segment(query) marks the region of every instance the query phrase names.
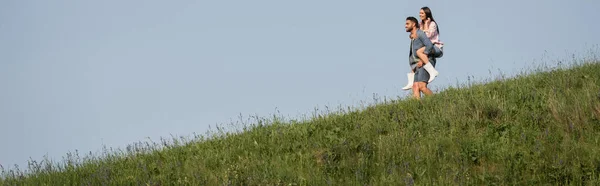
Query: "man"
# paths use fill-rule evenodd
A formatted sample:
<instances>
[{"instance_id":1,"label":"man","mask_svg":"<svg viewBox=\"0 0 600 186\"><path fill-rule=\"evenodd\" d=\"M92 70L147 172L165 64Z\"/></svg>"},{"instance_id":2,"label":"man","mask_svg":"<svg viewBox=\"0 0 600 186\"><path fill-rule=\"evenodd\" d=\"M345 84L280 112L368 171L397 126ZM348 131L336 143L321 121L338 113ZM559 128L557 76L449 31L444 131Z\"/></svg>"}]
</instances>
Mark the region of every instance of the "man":
<instances>
[{"instance_id":1,"label":"man","mask_svg":"<svg viewBox=\"0 0 600 186\"><path fill-rule=\"evenodd\" d=\"M430 75L424 67L424 64L418 59L416 50L424 46L426 51L430 51L433 47L432 42L428 39L426 35L423 31L419 29L418 20L414 17L411 16L406 18L405 29L406 27L406 32L409 32L411 41L409 57L409 63L412 69L414 69L414 82L412 87L413 91L413 96L418 99L420 99L422 91L426 95L433 95L432 91L427 87L429 81ZM429 61L428 65L430 64L435 68L436 60L436 56L431 52L426 52L429 57Z\"/></svg>"}]
</instances>

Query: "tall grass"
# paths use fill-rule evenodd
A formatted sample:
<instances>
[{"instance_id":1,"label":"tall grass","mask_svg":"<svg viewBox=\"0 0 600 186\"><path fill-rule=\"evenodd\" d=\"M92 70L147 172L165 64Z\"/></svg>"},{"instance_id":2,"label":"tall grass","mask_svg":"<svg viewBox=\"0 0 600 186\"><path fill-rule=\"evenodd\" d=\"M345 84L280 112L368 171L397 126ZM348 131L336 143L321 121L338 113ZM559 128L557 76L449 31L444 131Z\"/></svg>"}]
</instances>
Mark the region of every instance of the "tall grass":
<instances>
[{"instance_id":1,"label":"tall grass","mask_svg":"<svg viewBox=\"0 0 600 186\"><path fill-rule=\"evenodd\" d=\"M553 68L511 78L503 78L485 83L474 83L464 87L451 87L430 97L419 100L384 99L363 109L342 108L326 113L317 113L307 121L288 120L275 116L267 118L256 117L254 122L238 124L240 132L227 131L220 127L206 136L196 135L194 139L177 138L134 144L123 150L106 150L101 157L89 155L81 158L78 153L68 154L62 162L30 161L29 172L3 169L0 185L265 185L462 185L467 184L512 185L555 184L600 185L600 63L586 62L566 68Z\"/></svg>"}]
</instances>

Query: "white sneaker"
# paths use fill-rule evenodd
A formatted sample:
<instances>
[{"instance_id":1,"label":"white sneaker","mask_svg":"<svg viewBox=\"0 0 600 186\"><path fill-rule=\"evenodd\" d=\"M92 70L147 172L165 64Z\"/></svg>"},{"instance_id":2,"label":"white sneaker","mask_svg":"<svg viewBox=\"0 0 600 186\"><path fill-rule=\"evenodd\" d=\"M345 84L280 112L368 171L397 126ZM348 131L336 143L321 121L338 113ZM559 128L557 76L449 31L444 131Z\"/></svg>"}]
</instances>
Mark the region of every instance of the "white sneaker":
<instances>
[{"instance_id":1,"label":"white sneaker","mask_svg":"<svg viewBox=\"0 0 600 186\"><path fill-rule=\"evenodd\" d=\"M432 63L428 63L424 65L423 68L425 68L426 71L430 74L430 78L429 78L428 82L432 82L435 78L435 77L439 75L439 72L430 64Z\"/></svg>"},{"instance_id":2,"label":"white sneaker","mask_svg":"<svg viewBox=\"0 0 600 186\"><path fill-rule=\"evenodd\" d=\"M414 79L414 73L410 72L412 73L407 73L408 80L408 84L404 87L401 89L407 90L411 89L413 85Z\"/></svg>"}]
</instances>

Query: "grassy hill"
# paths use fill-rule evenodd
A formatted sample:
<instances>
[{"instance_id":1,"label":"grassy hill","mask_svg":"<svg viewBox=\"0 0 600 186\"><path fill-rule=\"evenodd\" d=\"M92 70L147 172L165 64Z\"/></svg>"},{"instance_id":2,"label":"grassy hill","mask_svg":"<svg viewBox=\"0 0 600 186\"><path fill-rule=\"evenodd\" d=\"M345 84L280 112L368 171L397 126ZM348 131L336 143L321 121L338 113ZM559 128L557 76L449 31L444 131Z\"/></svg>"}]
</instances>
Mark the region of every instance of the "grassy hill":
<instances>
[{"instance_id":1,"label":"grassy hill","mask_svg":"<svg viewBox=\"0 0 600 186\"><path fill-rule=\"evenodd\" d=\"M422 100L387 100L364 109L342 109L330 114L318 114L308 121L281 121L276 118L261 118L258 123L243 128L243 132L237 133L216 132L211 140L200 136L193 140L177 139L172 144L165 141L134 145L124 150L108 152L102 157L68 155L63 163L31 161L32 174L26 175L14 170L4 170L0 185L228 185L433 185L486 184L511 185L553 184L600 185L600 63L585 63L566 69L557 69L458 88L450 88Z\"/></svg>"}]
</instances>

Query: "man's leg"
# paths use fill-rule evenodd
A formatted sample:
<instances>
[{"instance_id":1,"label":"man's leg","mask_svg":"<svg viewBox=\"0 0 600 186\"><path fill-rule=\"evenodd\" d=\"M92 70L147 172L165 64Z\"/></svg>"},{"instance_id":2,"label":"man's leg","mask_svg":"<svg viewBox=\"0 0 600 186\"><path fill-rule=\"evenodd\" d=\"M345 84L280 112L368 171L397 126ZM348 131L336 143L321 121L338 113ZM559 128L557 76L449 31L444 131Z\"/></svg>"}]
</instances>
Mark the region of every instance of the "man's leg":
<instances>
[{"instance_id":1,"label":"man's leg","mask_svg":"<svg viewBox=\"0 0 600 186\"><path fill-rule=\"evenodd\" d=\"M415 69L414 82L412 87L413 91L413 97L417 99L420 99L421 95L421 91L420 84L425 82L429 79L429 75L423 67L419 67Z\"/></svg>"},{"instance_id":2,"label":"man's leg","mask_svg":"<svg viewBox=\"0 0 600 186\"><path fill-rule=\"evenodd\" d=\"M421 95L421 93L419 87L419 83L421 82L414 82L412 87L413 93L413 97L417 99L420 99Z\"/></svg>"},{"instance_id":3,"label":"man's leg","mask_svg":"<svg viewBox=\"0 0 600 186\"><path fill-rule=\"evenodd\" d=\"M428 83L427 83L430 77L429 73L426 71L424 67L420 67L415 70L415 71L413 87L413 97L417 99L421 99L421 94L419 93L423 92L426 95L431 95L434 93L427 87ZM429 62L434 65L436 64L435 60Z\"/></svg>"},{"instance_id":4,"label":"man's leg","mask_svg":"<svg viewBox=\"0 0 600 186\"><path fill-rule=\"evenodd\" d=\"M427 83L425 82L414 82L413 87L413 97L417 99L420 99L421 97L421 92L427 96L432 95L433 93L429 88L428 90Z\"/></svg>"},{"instance_id":5,"label":"man's leg","mask_svg":"<svg viewBox=\"0 0 600 186\"><path fill-rule=\"evenodd\" d=\"M425 82L418 82L419 90L424 93L424 94L428 96L433 94L433 93L429 88L428 90L427 83Z\"/></svg>"}]
</instances>

